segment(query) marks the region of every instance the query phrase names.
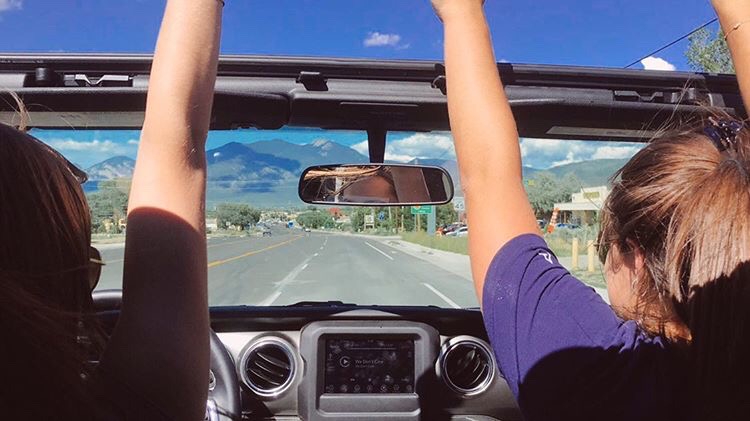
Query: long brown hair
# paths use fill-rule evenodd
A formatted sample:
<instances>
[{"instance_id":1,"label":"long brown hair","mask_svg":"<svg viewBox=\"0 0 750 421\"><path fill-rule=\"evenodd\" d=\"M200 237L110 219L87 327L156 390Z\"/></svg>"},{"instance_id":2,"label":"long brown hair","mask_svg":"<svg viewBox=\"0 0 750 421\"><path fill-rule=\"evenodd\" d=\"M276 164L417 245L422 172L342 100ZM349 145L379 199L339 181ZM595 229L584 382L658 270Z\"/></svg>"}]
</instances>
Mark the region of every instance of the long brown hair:
<instances>
[{"instance_id":1,"label":"long brown hair","mask_svg":"<svg viewBox=\"0 0 750 421\"><path fill-rule=\"evenodd\" d=\"M93 402L85 381L88 370L89 352L100 349L101 340L91 314L92 306L89 282L90 213L83 190L62 156L37 139L10 126L0 125L0 331L4 336L0 345L0 362L4 378L0 385L0 404L6 416L10 413L29 419L64 418L74 416L90 417Z\"/></svg>"},{"instance_id":2,"label":"long brown hair","mask_svg":"<svg viewBox=\"0 0 750 421\"><path fill-rule=\"evenodd\" d=\"M666 326L677 324L687 329L685 339L694 402L711 419L722 419L748 407L750 386L750 133L743 129L737 137L735 145L723 151L704 132L704 128L725 117L718 114L713 118L696 120L664 133L641 150L615 175L612 191L606 201L602 218L601 245L616 245L619 250L626 252L637 246L645 259L643 267L634 283L637 305L628 312L651 334L664 335Z\"/></svg>"}]
</instances>

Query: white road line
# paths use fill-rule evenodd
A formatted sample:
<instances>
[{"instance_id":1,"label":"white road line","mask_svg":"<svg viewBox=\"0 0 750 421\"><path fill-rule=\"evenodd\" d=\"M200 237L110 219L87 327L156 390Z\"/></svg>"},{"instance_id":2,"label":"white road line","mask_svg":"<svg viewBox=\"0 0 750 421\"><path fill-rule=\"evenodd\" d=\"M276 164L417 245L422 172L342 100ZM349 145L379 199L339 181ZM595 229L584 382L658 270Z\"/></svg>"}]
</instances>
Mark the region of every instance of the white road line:
<instances>
[{"instance_id":1,"label":"white road line","mask_svg":"<svg viewBox=\"0 0 750 421\"><path fill-rule=\"evenodd\" d=\"M315 257L319 256L319 253L314 253L313 257L314 256Z\"/></svg>"},{"instance_id":2,"label":"white road line","mask_svg":"<svg viewBox=\"0 0 750 421\"><path fill-rule=\"evenodd\" d=\"M377 248L368 242L365 242L365 244L378 252L387 258L391 260L395 260L391 256Z\"/></svg>"},{"instance_id":3,"label":"white road line","mask_svg":"<svg viewBox=\"0 0 750 421\"><path fill-rule=\"evenodd\" d=\"M422 283L422 284L433 292L446 302L446 303L454 308L458 309L463 308L457 304L430 284L426 283Z\"/></svg>"},{"instance_id":4,"label":"white road line","mask_svg":"<svg viewBox=\"0 0 750 421\"><path fill-rule=\"evenodd\" d=\"M277 290L263 301L262 302L257 305L259 306L268 306L276 300L281 294L281 290Z\"/></svg>"},{"instance_id":5,"label":"white road line","mask_svg":"<svg viewBox=\"0 0 750 421\"><path fill-rule=\"evenodd\" d=\"M298 266L291 271L280 281L278 283L277 289L269 296L261 302L256 305L261 306L269 306L273 304L279 297L281 295L284 288L287 284L295 280L298 275L308 267L309 262L312 258L308 258Z\"/></svg>"},{"instance_id":6,"label":"white road line","mask_svg":"<svg viewBox=\"0 0 750 421\"><path fill-rule=\"evenodd\" d=\"M320 250L323 250L325 248L322 246L321 245Z\"/></svg>"}]
</instances>

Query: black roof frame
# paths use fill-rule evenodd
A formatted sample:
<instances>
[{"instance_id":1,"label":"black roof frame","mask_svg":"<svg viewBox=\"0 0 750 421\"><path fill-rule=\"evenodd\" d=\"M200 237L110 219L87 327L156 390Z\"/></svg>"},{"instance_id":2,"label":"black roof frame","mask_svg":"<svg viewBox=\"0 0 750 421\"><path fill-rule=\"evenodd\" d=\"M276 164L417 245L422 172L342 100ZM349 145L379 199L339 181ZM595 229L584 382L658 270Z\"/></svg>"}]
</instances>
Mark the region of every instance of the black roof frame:
<instances>
[{"instance_id":1,"label":"black roof frame","mask_svg":"<svg viewBox=\"0 0 750 421\"><path fill-rule=\"evenodd\" d=\"M384 133L390 131L429 131L449 129L446 101L444 68L441 62L250 56L221 56L212 124L213 129L248 127L275 129L286 125L338 129L368 130L375 162L384 148ZM674 117L687 118L705 113L707 106L715 106L741 118L746 117L735 76L726 75L541 65L520 65L503 63L497 65L523 137L625 141L644 141ZM32 112L32 127L137 128L141 126L152 56L146 55L97 54L0 54L0 87L19 94ZM5 94L5 101L0 101L0 121L11 122L14 102Z\"/></svg>"}]
</instances>

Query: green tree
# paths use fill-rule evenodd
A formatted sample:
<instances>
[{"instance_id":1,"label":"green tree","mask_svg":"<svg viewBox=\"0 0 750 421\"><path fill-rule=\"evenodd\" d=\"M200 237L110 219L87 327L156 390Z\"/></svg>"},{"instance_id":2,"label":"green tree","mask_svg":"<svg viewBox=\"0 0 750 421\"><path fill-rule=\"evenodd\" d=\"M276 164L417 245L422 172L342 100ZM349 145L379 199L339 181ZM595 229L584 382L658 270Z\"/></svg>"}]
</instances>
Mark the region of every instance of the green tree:
<instances>
[{"instance_id":1,"label":"green tree","mask_svg":"<svg viewBox=\"0 0 750 421\"><path fill-rule=\"evenodd\" d=\"M332 216L326 211L314 210L315 211L310 211L300 214L296 217L298 223L304 227L309 228L315 229L322 228L333 228L335 224Z\"/></svg>"},{"instance_id":2,"label":"green tree","mask_svg":"<svg viewBox=\"0 0 750 421\"><path fill-rule=\"evenodd\" d=\"M130 187L130 179L121 179L119 180L113 180L103 181L98 184L98 190L88 195L87 199L90 210L92 222L92 230L96 232L107 232L105 221L109 220L111 224L109 232L120 233L121 231L119 224L120 220L126 218Z\"/></svg>"},{"instance_id":3,"label":"green tree","mask_svg":"<svg viewBox=\"0 0 750 421\"><path fill-rule=\"evenodd\" d=\"M704 27L689 37L689 45L685 54L692 69L696 71L710 73L735 73L735 71L727 43L722 32L713 33Z\"/></svg>"},{"instance_id":4,"label":"green tree","mask_svg":"<svg viewBox=\"0 0 750 421\"><path fill-rule=\"evenodd\" d=\"M228 228L229 226L233 226L240 230L242 230L249 226L257 224L260 219L261 214L260 210L255 209L246 204L226 203L217 206L216 210L217 224L219 228Z\"/></svg>"},{"instance_id":5,"label":"green tree","mask_svg":"<svg viewBox=\"0 0 750 421\"><path fill-rule=\"evenodd\" d=\"M535 174L532 178L526 181L526 189L528 197L537 218L548 220L552 213L555 204L570 201L572 193L580 190L581 184L572 172L561 179L556 178L554 175L548 172L540 172Z\"/></svg>"},{"instance_id":6,"label":"green tree","mask_svg":"<svg viewBox=\"0 0 750 421\"><path fill-rule=\"evenodd\" d=\"M458 212L454 209L453 204L449 204L438 206L436 208L436 221L438 226L448 225L457 221L458 217Z\"/></svg>"}]
</instances>

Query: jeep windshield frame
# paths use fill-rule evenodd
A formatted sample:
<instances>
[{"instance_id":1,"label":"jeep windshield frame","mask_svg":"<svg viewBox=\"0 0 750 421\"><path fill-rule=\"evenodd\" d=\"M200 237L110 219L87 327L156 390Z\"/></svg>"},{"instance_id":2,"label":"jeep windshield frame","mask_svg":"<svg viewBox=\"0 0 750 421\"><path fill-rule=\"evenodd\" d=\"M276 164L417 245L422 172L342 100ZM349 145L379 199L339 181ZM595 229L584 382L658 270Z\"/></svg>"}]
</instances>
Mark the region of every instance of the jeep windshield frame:
<instances>
[{"instance_id":1,"label":"jeep windshield frame","mask_svg":"<svg viewBox=\"0 0 750 421\"><path fill-rule=\"evenodd\" d=\"M424 132L449 130L443 63L430 61L393 61L317 58L249 56L221 56L211 130L222 130L249 127L272 129L288 126L369 131L371 152L383 150L387 131L407 131ZM741 118L747 117L734 75L725 75L565 66L503 64L497 65L523 137L586 140L644 142L673 118L685 119L705 113L708 105ZM12 124L18 118L8 91L17 92L29 107L32 128L71 128L134 129L142 126L151 55L95 54L0 54L0 83L6 91L0 106L0 121Z\"/></svg>"}]
</instances>

